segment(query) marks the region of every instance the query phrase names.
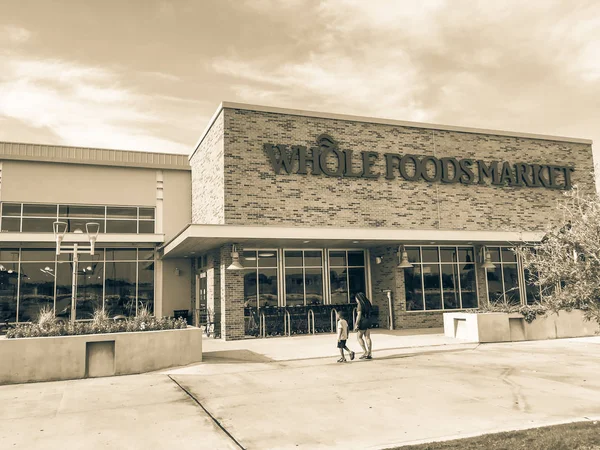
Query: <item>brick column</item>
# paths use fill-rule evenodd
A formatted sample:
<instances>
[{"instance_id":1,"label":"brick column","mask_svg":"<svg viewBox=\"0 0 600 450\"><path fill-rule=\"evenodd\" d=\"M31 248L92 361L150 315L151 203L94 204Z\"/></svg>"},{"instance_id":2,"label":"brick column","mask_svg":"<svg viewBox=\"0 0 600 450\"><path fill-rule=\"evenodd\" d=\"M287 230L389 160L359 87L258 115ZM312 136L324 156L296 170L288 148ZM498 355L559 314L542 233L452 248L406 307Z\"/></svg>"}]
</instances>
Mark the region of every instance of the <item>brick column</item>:
<instances>
[{"instance_id":1,"label":"brick column","mask_svg":"<svg viewBox=\"0 0 600 450\"><path fill-rule=\"evenodd\" d=\"M221 337L226 340L232 340L241 339L245 337L244 320L244 271L226 270L232 261L231 253L234 247L230 244L221 247L219 251L220 260L221 316ZM237 246L237 250L241 255L242 251L241 246Z\"/></svg>"}]
</instances>

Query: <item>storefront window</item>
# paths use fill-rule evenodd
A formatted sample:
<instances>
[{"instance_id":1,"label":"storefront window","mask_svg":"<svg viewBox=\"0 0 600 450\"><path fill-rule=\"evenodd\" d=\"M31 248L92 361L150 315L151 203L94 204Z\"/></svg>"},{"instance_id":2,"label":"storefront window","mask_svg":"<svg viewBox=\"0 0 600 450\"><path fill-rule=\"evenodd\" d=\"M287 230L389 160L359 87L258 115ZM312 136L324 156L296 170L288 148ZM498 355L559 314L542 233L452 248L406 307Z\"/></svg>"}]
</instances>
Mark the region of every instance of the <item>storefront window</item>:
<instances>
[{"instance_id":1,"label":"storefront window","mask_svg":"<svg viewBox=\"0 0 600 450\"><path fill-rule=\"evenodd\" d=\"M129 234L142 233L154 233L155 223L155 209L148 207L115 207L80 205L35 204L7 203L0 203L0 232L20 232L53 233L53 223L58 220L67 223L67 232L73 232L78 228L85 232L87 222L99 223L99 233L125 233Z\"/></svg>"},{"instance_id":2,"label":"storefront window","mask_svg":"<svg viewBox=\"0 0 600 450\"><path fill-rule=\"evenodd\" d=\"M284 250L284 257L285 289L285 298L286 306L294 306L317 305L323 304L323 250Z\"/></svg>"},{"instance_id":3,"label":"storefront window","mask_svg":"<svg viewBox=\"0 0 600 450\"><path fill-rule=\"evenodd\" d=\"M278 265L277 250L269 249L263 249L259 250L244 250L243 254L244 274L244 298L246 306L257 307L261 307L278 306L278 282L277 269Z\"/></svg>"},{"instance_id":4,"label":"storefront window","mask_svg":"<svg viewBox=\"0 0 600 450\"><path fill-rule=\"evenodd\" d=\"M406 305L407 311L439 310L449 310L465 308L473 308L477 306L477 299L474 260L474 251L472 247L463 247L448 246L444 247L407 247L408 258L413 267L404 271L405 281Z\"/></svg>"},{"instance_id":5,"label":"storefront window","mask_svg":"<svg viewBox=\"0 0 600 450\"><path fill-rule=\"evenodd\" d=\"M488 301L493 302L505 302L510 304L517 305L521 303L521 299L519 282L518 267L516 256L512 248L508 247L488 247L487 250L490 254L492 263L496 266L494 270L487 270Z\"/></svg>"},{"instance_id":6,"label":"storefront window","mask_svg":"<svg viewBox=\"0 0 600 450\"><path fill-rule=\"evenodd\" d=\"M106 250L97 247L94 256L83 253L78 254L76 320L84 320L92 318L94 311L104 307L111 318L117 315L134 316L142 305L154 310L154 249L114 249ZM23 322L36 320L41 309L45 307L53 310L56 317L70 319L71 309L73 262L73 254L62 253L57 258L53 249L24 249L0 249L0 322L5 320Z\"/></svg>"},{"instance_id":7,"label":"storefront window","mask_svg":"<svg viewBox=\"0 0 600 450\"><path fill-rule=\"evenodd\" d=\"M331 304L341 304L355 302L354 296L359 292L366 293L365 256L363 250L330 250L329 253L330 288Z\"/></svg>"}]
</instances>

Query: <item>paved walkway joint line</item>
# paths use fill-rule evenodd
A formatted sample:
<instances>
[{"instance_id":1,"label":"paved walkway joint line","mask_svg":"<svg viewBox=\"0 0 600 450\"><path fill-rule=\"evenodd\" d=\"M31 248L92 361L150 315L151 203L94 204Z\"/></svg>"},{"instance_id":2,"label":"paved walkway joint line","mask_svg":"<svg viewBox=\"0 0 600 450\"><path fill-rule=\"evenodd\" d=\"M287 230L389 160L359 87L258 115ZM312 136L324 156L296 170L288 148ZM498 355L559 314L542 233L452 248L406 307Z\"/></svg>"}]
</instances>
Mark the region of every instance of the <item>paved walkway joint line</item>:
<instances>
[{"instance_id":1,"label":"paved walkway joint line","mask_svg":"<svg viewBox=\"0 0 600 450\"><path fill-rule=\"evenodd\" d=\"M194 396L170 375L168 375L169 380L170 379L183 391L198 405L204 410L204 411L223 432L242 450L246 450L227 429L223 427L221 423L197 400Z\"/></svg>"}]
</instances>

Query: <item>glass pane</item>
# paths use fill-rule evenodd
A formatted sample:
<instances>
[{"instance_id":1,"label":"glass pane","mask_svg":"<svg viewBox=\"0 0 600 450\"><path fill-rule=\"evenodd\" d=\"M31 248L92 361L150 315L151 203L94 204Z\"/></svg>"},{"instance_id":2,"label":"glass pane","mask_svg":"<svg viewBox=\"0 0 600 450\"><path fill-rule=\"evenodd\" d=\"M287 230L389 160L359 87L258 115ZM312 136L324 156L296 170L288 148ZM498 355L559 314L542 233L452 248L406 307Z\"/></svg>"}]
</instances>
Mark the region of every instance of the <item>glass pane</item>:
<instances>
[{"instance_id":1,"label":"glass pane","mask_svg":"<svg viewBox=\"0 0 600 450\"><path fill-rule=\"evenodd\" d=\"M258 307L257 300L257 275L256 270L247 270L244 275L244 298L245 306L254 307Z\"/></svg>"},{"instance_id":2,"label":"glass pane","mask_svg":"<svg viewBox=\"0 0 600 450\"><path fill-rule=\"evenodd\" d=\"M349 278L349 284L350 298L351 302L355 302L354 296L359 292L366 293L366 289L365 272L364 268L348 268Z\"/></svg>"},{"instance_id":3,"label":"glass pane","mask_svg":"<svg viewBox=\"0 0 600 450\"><path fill-rule=\"evenodd\" d=\"M54 262L56 253L56 249L22 249L21 254L22 261L35 261Z\"/></svg>"},{"instance_id":4,"label":"glass pane","mask_svg":"<svg viewBox=\"0 0 600 450\"><path fill-rule=\"evenodd\" d=\"M102 219L88 218L90 219L62 219L60 220L67 223L67 232L74 232L78 229L85 233L86 233L86 223L98 223L100 227L99 230L100 233L104 233L104 220Z\"/></svg>"},{"instance_id":5,"label":"glass pane","mask_svg":"<svg viewBox=\"0 0 600 450\"><path fill-rule=\"evenodd\" d=\"M520 304L520 297L517 264L503 264L504 274L504 281L505 293L507 302L517 305Z\"/></svg>"},{"instance_id":6,"label":"glass pane","mask_svg":"<svg viewBox=\"0 0 600 450\"><path fill-rule=\"evenodd\" d=\"M23 204L23 216L50 217L56 219L57 215L57 205L29 204Z\"/></svg>"},{"instance_id":7,"label":"glass pane","mask_svg":"<svg viewBox=\"0 0 600 450\"><path fill-rule=\"evenodd\" d=\"M423 296L421 274L421 266L416 266L404 270L405 284L406 306L406 311L416 311L423 310Z\"/></svg>"},{"instance_id":8,"label":"glass pane","mask_svg":"<svg viewBox=\"0 0 600 450\"><path fill-rule=\"evenodd\" d=\"M459 249L459 261L462 263L472 263L475 261L474 256L474 249L469 247L462 247L460 248Z\"/></svg>"},{"instance_id":9,"label":"glass pane","mask_svg":"<svg viewBox=\"0 0 600 450\"><path fill-rule=\"evenodd\" d=\"M491 261L494 262L500 262L500 251L498 247L487 247L487 251L488 251L491 257Z\"/></svg>"},{"instance_id":10,"label":"glass pane","mask_svg":"<svg viewBox=\"0 0 600 450\"><path fill-rule=\"evenodd\" d=\"M155 219L155 209L153 208L139 208L139 218L142 219Z\"/></svg>"},{"instance_id":11,"label":"glass pane","mask_svg":"<svg viewBox=\"0 0 600 450\"><path fill-rule=\"evenodd\" d=\"M18 262L19 256L19 249L17 248L0 248L0 262Z\"/></svg>"},{"instance_id":12,"label":"glass pane","mask_svg":"<svg viewBox=\"0 0 600 450\"><path fill-rule=\"evenodd\" d=\"M94 261L80 261L77 267L77 293L76 316L76 320L84 320L93 319L94 311L102 309L103 288L104 268L104 262ZM66 268L66 264L60 264L61 269ZM69 264L72 271L72 263Z\"/></svg>"},{"instance_id":13,"label":"glass pane","mask_svg":"<svg viewBox=\"0 0 600 450\"><path fill-rule=\"evenodd\" d=\"M277 269L258 269L258 275L259 287L258 291L259 297L259 307L274 306L278 306L277 283Z\"/></svg>"},{"instance_id":14,"label":"glass pane","mask_svg":"<svg viewBox=\"0 0 600 450\"><path fill-rule=\"evenodd\" d=\"M1 232L19 232L20 230L20 223L21 219L19 218L11 218L3 217L1 220L2 224L1 225Z\"/></svg>"},{"instance_id":15,"label":"glass pane","mask_svg":"<svg viewBox=\"0 0 600 450\"><path fill-rule=\"evenodd\" d=\"M423 246L422 251L423 262L427 263L428 262L439 262L438 249L437 247L424 247Z\"/></svg>"},{"instance_id":16,"label":"glass pane","mask_svg":"<svg viewBox=\"0 0 600 450\"><path fill-rule=\"evenodd\" d=\"M128 260L135 261L137 258L137 253L136 249L120 249L106 248L106 261L119 261Z\"/></svg>"},{"instance_id":17,"label":"glass pane","mask_svg":"<svg viewBox=\"0 0 600 450\"><path fill-rule=\"evenodd\" d=\"M365 265L364 260L364 251L348 251L348 265L351 266L360 267Z\"/></svg>"},{"instance_id":18,"label":"glass pane","mask_svg":"<svg viewBox=\"0 0 600 450\"><path fill-rule=\"evenodd\" d=\"M106 220L106 233L121 233L126 234L137 233L137 221L133 220Z\"/></svg>"},{"instance_id":19,"label":"glass pane","mask_svg":"<svg viewBox=\"0 0 600 450\"><path fill-rule=\"evenodd\" d=\"M19 306L19 322L33 321L37 319L39 311L44 307L54 309L54 286L55 280L54 265L51 267L44 263L21 263L21 280Z\"/></svg>"},{"instance_id":20,"label":"glass pane","mask_svg":"<svg viewBox=\"0 0 600 450\"><path fill-rule=\"evenodd\" d=\"M285 251L285 266L288 267L302 267L303 263L302 256L302 251Z\"/></svg>"},{"instance_id":21,"label":"glass pane","mask_svg":"<svg viewBox=\"0 0 600 450\"><path fill-rule=\"evenodd\" d=\"M17 264L11 263L4 263L3 268L0 272L0 323L12 322L16 322L17 300L17 287L18 281Z\"/></svg>"},{"instance_id":22,"label":"glass pane","mask_svg":"<svg viewBox=\"0 0 600 450\"><path fill-rule=\"evenodd\" d=\"M330 274L331 304L345 304L349 303L348 294L347 280L347 276L346 269L342 268L338 269L330 269Z\"/></svg>"},{"instance_id":23,"label":"glass pane","mask_svg":"<svg viewBox=\"0 0 600 450\"><path fill-rule=\"evenodd\" d=\"M70 205L59 205L59 214L61 217L82 218L99 218L104 219L105 215L105 206L92 206Z\"/></svg>"},{"instance_id":24,"label":"glass pane","mask_svg":"<svg viewBox=\"0 0 600 450\"><path fill-rule=\"evenodd\" d=\"M408 253L408 258L409 262L413 263L417 263L421 262L420 251L419 247L406 247L407 255Z\"/></svg>"},{"instance_id":25,"label":"glass pane","mask_svg":"<svg viewBox=\"0 0 600 450\"><path fill-rule=\"evenodd\" d=\"M540 287L533 284L534 279L531 273L528 269L524 269L524 273L526 285L526 290L527 304L533 304L539 302L541 299L540 291Z\"/></svg>"},{"instance_id":26,"label":"glass pane","mask_svg":"<svg viewBox=\"0 0 600 450\"><path fill-rule=\"evenodd\" d=\"M287 306L293 306L304 305L304 287L303 272L302 268L290 268L286 267L285 271L286 303Z\"/></svg>"},{"instance_id":27,"label":"glass pane","mask_svg":"<svg viewBox=\"0 0 600 450\"><path fill-rule=\"evenodd\" d=\"M154 315L154 261L144 261L139 263L138 264L138 308L147 308Z\"/></svg>"},{"instance_id":28,"label":"glass pane","mask_svg":"<svg viewBox=\"0 0 600 450\"><path fill-rule=\"evenodd\" d=\"M277 250L258 250L258 266L261 267L277 268Z\"/></svg>"},{"instance_id":29,"label":"glass pane","mask_svg":"<svg viewBox=\"0 0 600 450\"><path fill-rule=\"evenodd\" d=\"M502 259L504 263L508 262L512 262L516 263L516 254L515 254L513 249L504 247L502 249Z\"/></svg>"},{"instance_id":30,"label":"glass pane","mask_svg":"<svg viewBox=\"0 0 600 450\"><path fill-rule=\"evenodd\" d=\"M133 262L106 262L106 276L105 287L106 291L105 300L105 309L111 318L120 315L131 317L136 315L136 288L136 271L137 263Z\"/></svg>"},{"instance_id":31,"label":"glass pane","mask_svg":"<svg viewBox=\"0 0 600 450\"><path fill-rule=\"evenodd\" d=\"M460 280L461 286L462 308L476 308L478 305L476 291L475 269L474 264L465 264L460 266Z\"/></svg>"},{"instance_id":32,"label":"glass pane","mask_svg":"<svg viewBox=\"0 0 600 450\"><path fill-rule=\"evenodd\" d=\"M423 266L425 301L427 310L436 310L442 308L442 301L440 285L440 273L438 265L428 264Z\"/></svg>"},{"instance_id":33,"label":"glass pane","mask_svg":"<svg viewBox=\"0 0 600 450\"><path fill-rule=\"evenodd\" d=\"M458 278L458 265L452 264L442 265L442 287L443 293L444 309L458 309L460 306L457 276Z\"/></svg>"},{"instance_id":34,"label":"glass pane","mask_svg":"<svg viewBox=\"0 0 600 450\"><path fill-rule=\"evenodd\" d=\"M346 252L344 251L330 251L329 254L329 263L331 267L342 267L346 266Z\"/></svg>"},{"instance_id":35,"label":"glass pane","mask_svg":"<svg viewBox=\"0 0 600 450\"><path fill-rule=\"evenodd\" d=\"M56 284L56 309L55 316L68 320L70 317L72 289L72 266L69 259L65 261L59 261L57 265ZM64 255L70 259L71 255Z\"/></svg>"},{"instance_id":36,"label":"glass pane","mask_svg":"<svg viewBox=\"0 0 600 450\"><path fill-rule=\"evenodd\" d=\"M140 221L139 224L139 233L150 233L148 234L154 233L155 229L154 226L155 222L153 221Z\"/></svg>"},{"instance_id":37,"label":"glass pane","mask_svg":"<svg viewBox=\"0 0 600 450\"><path fill-rule=\"evenodd\" d=\"M112 218L133 219L137 219L137 208L133 207L107 207L107 218Z\"/></svg>"},{"instance_id":38,"label":"glass pane","mask_svg":"<svg viewBox=\"0 0 600 450\"><path fill-rule=\"evenodd\" d=\"M21 204L19 203L2 203L2 216L20 216L21 214Z\"/></svg>"},{"instance_id":39,"label":"glass pane","mask_svg":"<svg viewBox=\"0 0 600 450\"><path fill-rule=\"evenodd\" d=\"M24 217L22 225L22 232L48 233L53 233L53 223L57 220L54 218L50 219L32 218L28 218Z\"/></svg>"},{"instance_id":40,"label":"glass pane","mask_svg":"<svg viewBox=\"0 0 600 450\"><path fill-rule=\"evenodd\" d=\"M307 268L305 271L306 303L308 305L319 305L323 304L323 280L322 269L316 268Z\"/></svg>"},{"instance_id":41,"label":"glass pane","mask_svg":"<svg viewBox=\"0 0 600 450\"><path fill-rule=\"evenodd\" d=\"M140 260L154 260L154 249L138 249L139 253L138 258Z\"/></svg>"},{"instance_id":42,"label":"glass pane","mask_svg":"<svg viewBox=\"0 0 600 450\"><path fill-rule=\"evenodd\" d=\"M500 265L496 265L496 268L492 270L487 270L488 291L489 299L490 303L504 302L503 292L502 277L502 269Z\"/></svg>"},{"instance_id":43,"label":"glass pane","mask_svg":"<svg viewBox=\"0 0 600 450\"><path fill-rule=\"evenodd\" d=\"M304 252L304 262L305 266L310 267L321 267L322 265L322 251L318 250L319 251L314 251L310 250Z\"/></svg>"},{"instance_id":44,"label":"glass pane","mask_svg":"<svg viewBox=\"0 0 600 450\"><path fill-rule=\"evenodd\" d=\"M244 266L249 268L256 267L257 267L257 252L253 250L244 250L242 254L243 258L243 262Z\"/></svg>"},{"instance_id":45,"label":"glass pane","mask_svg":"<svg viewBox=\"0 0 600 450\"><path fill-rule=\"evenodd\" d=\"M456 248L454 247L442 247L440 250L441 261L444 262L457 262Z\"/></svg>"}]
</instances>

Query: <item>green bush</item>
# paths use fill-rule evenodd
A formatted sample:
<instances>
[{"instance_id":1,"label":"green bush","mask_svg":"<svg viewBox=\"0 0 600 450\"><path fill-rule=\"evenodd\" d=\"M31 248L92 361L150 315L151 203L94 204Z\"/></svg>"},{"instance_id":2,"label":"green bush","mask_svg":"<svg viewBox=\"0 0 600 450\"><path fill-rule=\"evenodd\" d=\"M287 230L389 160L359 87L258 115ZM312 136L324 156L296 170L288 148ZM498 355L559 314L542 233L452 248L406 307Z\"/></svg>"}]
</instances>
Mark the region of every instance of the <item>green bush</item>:
<instances>
[{"instance_id":1,"label":"green bush","mask_svg":"<svg viewBox=\"0 0 600 450\"><path fill-rule=\"evenodd\" d=\"M176 319L167 317L161 318L155 318L148 309L144 308L138 312L138 316L119 321L114 320L109 318L103 310L96 310L92 320L88 322L66 322L55 318L51 310L42 309L39 314L37 322L18 324L8 329L6 333L6 338L24 338L31 337L64 336L95 334L127 332L150 331L180 329L185 329L187 325L187 320L182 318Z\"/></svg>"}]
</instances>

